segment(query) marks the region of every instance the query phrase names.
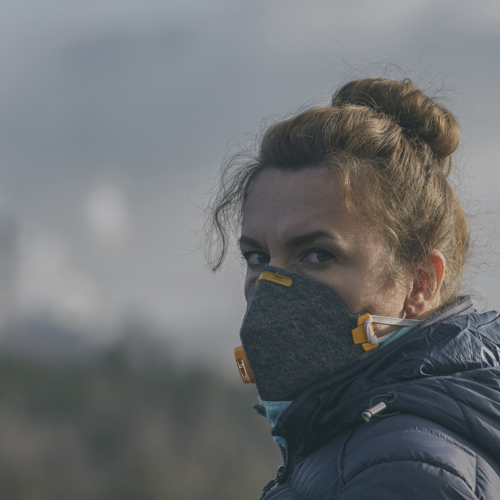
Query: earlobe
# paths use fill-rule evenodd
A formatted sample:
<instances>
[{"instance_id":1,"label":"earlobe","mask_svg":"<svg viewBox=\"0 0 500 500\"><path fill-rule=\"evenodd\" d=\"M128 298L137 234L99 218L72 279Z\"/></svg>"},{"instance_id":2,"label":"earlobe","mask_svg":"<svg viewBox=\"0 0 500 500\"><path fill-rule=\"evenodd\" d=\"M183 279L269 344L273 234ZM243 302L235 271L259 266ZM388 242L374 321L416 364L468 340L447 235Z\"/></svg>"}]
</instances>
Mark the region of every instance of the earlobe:
<instances>
[{"instance_id":1,"label":"earlobe","mask_svg":"<svg viewBox=\"0 0 500 500\"><path fill-rule=\"evenodd\" d=\"M405 303L405 307L404 308L406 313L406 317L410 319L412 319L412 318L416 311L415 310L415 306L408 302L408 299L406 299L408 303Z\"/></svg>"},{"instance_id":2,"label":"earlobe","mask_svg":"<svg viewBox=\"0 0 500 500\"><path fill-rule=\"evenodd\" d=\"M404 309L405 313L405 317L409 319L420 319L422 315L426 310L425 305L426 304L424 292L420 290L417 286L414 286L413 290L410 294L405 300Z\"/></svg>"},{"instance_id":3,"label":"earlobe","mask_svg":"<svg viewBox=\"0 0 500 500\"><path fill-rule=\"evenodd\" d=\"M444 279L445 271L445 260L441 252L436 250L418 266L417 274L413 282L412 290L405 300L404 308L407 318L412 319L423 319L439 308L440 290Z\"/></svg>"}]
</instances>

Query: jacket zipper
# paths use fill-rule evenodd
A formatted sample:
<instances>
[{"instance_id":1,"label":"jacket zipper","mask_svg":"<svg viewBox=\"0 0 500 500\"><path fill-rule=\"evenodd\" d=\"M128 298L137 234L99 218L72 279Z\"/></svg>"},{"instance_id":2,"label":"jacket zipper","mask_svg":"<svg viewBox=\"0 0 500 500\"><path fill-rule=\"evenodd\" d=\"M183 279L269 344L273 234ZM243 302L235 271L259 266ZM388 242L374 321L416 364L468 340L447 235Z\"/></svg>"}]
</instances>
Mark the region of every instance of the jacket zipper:
<instances>
[{"instance_id":1,"label":"jacket zipper","mask_svg":"<svg viewBox=\"0 0 500 500\"><path fill-rule=\"evenodd\" d=\"M285 465L280 465L277 471L277 476L273 479L263 488L262 493L261 499L278 483L283 474L285 469Z\"/></svg>"}]
</instances>

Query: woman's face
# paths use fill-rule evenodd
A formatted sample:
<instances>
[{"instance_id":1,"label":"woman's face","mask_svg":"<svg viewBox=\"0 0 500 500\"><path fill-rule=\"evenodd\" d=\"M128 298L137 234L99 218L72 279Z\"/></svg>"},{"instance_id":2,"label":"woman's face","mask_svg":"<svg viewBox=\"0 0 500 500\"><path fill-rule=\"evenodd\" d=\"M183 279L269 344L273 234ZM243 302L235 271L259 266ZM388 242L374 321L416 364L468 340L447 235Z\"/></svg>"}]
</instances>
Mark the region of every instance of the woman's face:
<instances>
[{"instance_id":1,"label":"woman's face","mask_svg":"<svg viewBox=\"0 0 500 500\"><path fill-rule=\"evenodd\" d=\"M400 318L405 317L405 301L412 289L412 280L396 282L387 278L386 267L388 250L384 240L377 229L361 224L348 212L343 198L342 189L334 173L322 167L314 167L295 172L283 172L276 169L268 169L259 174L251 188L244 206L240 244L241 251L247 263L245 290L246 296L250 285L264 266L268 264L302 274L322 282L336 292L343 300L352 314L365 310L372 314ZM377 328L378 333L384 332L385 328Z\"/></svg>"}]
</instances>

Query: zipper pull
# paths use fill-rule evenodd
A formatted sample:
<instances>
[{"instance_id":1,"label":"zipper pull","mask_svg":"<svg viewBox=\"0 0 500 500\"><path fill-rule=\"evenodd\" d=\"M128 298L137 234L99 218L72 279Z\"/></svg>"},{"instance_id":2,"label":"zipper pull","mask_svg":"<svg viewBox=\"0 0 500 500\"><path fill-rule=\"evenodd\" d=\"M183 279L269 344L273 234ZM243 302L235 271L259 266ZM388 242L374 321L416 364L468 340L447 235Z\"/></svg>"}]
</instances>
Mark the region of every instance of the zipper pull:
<instances>
[{"instance_id":1,"label":"zipper pull","mask_svg":"<svg viewBox=\"0 0 500 500\"><path fill-rule=\"evenodd\" d=\"M263 488L262 493L261 499L278 483L280 479L283 474L285 467L286 466L282 465L278 468L276 477L273 479Z\"/></svg>"},{"instance_id":2,"label":"zipper pull","mask_svg":"<svg viewBox=\"0 0 500 500\"><path fill-rule=\"evenodd\" d=\"M368 409L362 413L362 417L366 422L370 422L371 419L379 413L383 411L387 408L386 404L383 402L381 402L376 405Z\"/></svg>"}]
</instances>

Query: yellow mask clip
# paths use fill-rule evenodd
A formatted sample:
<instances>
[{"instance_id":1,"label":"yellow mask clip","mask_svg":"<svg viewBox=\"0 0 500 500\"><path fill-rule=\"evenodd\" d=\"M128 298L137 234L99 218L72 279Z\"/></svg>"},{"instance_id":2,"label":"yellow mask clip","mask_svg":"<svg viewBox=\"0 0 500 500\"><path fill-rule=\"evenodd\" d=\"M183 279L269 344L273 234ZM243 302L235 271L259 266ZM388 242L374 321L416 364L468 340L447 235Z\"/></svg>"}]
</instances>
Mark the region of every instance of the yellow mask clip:
<instances>
[{"instance_id":1,"label":"yellow mask clip","mask_svg":"<svg viewBox=\"0 0 500 500\"><path fill-rule=\"evenodd\" d=\"M263 271L259 276L255 283L256 285L260 280L265 280L288 287L292 286L292 279L288 277L275 273L268 271Z\"/></svg>"}]
</instances>

